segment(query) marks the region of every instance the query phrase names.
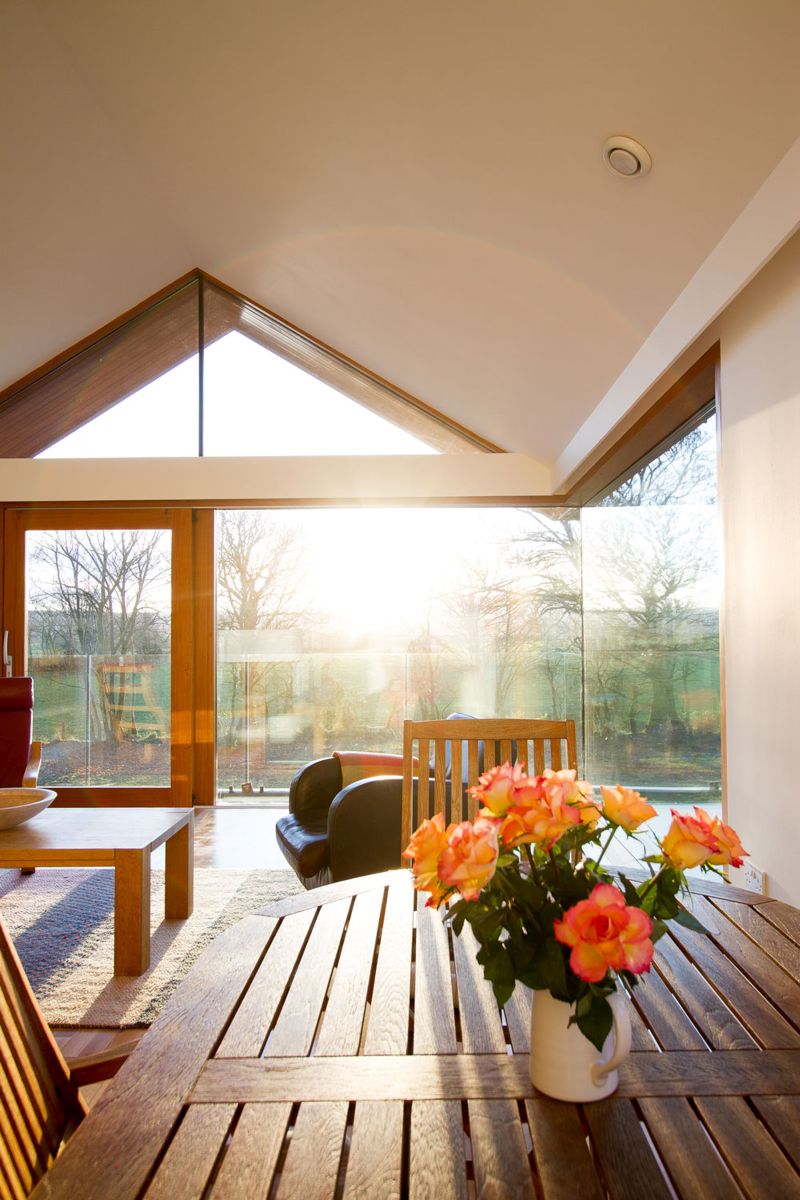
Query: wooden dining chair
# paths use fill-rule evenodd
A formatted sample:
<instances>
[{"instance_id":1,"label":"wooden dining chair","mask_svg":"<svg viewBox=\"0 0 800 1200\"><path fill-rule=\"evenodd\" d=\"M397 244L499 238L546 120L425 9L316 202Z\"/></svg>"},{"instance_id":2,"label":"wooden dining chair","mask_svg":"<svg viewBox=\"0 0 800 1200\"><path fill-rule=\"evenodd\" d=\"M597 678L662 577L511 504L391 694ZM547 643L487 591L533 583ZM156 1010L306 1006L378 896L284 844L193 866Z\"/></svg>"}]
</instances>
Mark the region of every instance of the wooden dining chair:
<instances>
[{"instance_id":1,"label":"wooden dining chair","mask_svg":"<svg viewBox=\"0 0 800 1200\"><path fill-rule=\"evenodd\" d=\"M560 721L501 718L404 722L404 756L401 833L401 851L408 843L412 831L422 820L442 811L449 822L475 819L478 805L468 791L477 783L481 773L507 761L520 764L530 774L539 775L548 767L554 770L565 768L578 770L575 725L571 720ZM429 765L429 770L420 772L416 763Z\"/></svg>"},{"instance_id":2,"label":"wooden dining chair","mask_svg":"<svg viewBox=\"0 0 800 1200\"><path fill-rule=\"evenodd\" d=\"M106 1078L115 1073L130 1051L129 1045L67 1064L39 1007L9 935L0 920L0 1199L5 1200L24 1200L55 1159L60 1147L84 1117L87 1110L78 1088Z\"/></svg>"}]
</instances>

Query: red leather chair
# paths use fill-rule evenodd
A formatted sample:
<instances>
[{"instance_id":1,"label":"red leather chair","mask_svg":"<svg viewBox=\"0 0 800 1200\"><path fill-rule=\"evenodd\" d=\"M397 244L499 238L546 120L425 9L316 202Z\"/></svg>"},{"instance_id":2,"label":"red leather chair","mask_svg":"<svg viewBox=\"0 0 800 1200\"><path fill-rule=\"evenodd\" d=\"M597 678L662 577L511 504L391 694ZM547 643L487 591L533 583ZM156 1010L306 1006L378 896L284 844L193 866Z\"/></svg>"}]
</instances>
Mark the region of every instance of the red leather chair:
<instances>
[{"instance_id":1,"label":"red leather chair","mask_svg":"<svg viewBox=\"0 0 800 1200\"><path fill-rule=\"evenodd\" d=\"M41 743L32 741L33 680L28 677L0 678L0 787L36 787L41 763Z\"/></svg>"}]
</instances>

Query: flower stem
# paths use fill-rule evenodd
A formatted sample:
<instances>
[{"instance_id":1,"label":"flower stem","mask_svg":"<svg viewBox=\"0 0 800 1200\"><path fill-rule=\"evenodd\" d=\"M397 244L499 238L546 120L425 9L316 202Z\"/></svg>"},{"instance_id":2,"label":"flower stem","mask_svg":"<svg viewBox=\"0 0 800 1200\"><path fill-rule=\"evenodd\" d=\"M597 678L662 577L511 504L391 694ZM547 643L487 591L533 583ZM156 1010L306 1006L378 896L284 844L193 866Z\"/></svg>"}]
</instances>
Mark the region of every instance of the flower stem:
<instances>
[{"instance_id":1,"label":"flower stem","mask_svg":"<svg viewBox=\"0 0 800 1200\"><path fill-rule=\"evenodd\" d=\"M611 825L611 831L610 835L602 849L600 854L595 863L595 868L597 868L602 860L614 837L617 828Z\"/></svg>"}]
</instances>

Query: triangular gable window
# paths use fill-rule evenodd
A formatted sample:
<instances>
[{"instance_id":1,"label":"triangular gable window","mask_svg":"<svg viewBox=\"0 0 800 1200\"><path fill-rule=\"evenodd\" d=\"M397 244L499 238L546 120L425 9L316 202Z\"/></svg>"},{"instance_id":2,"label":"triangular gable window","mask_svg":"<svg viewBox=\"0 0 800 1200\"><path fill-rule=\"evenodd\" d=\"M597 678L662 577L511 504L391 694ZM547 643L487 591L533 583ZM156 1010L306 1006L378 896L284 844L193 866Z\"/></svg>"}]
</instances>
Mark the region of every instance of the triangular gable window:
<instances>
[{"instance_id":1,"label":"triangular gable window","mask_svg":"<svg viewBox=\"0 0 800 1200\"><path fill-rule=\"evenodd\" d=\"M0 457L125 457L412 454L496 449L362 367L198 272L46 369L0 396Z\"/></svg>"}]
</instances>

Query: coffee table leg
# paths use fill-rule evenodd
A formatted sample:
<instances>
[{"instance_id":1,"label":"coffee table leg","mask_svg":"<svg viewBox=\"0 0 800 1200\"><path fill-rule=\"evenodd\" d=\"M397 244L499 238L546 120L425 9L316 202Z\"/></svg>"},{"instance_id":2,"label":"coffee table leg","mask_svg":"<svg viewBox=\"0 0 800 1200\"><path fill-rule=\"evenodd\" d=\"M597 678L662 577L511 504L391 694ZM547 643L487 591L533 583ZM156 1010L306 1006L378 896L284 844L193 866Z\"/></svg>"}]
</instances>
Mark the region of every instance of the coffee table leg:
<instances>
[{"instance_id":1,"label":"coffee table leg","mask_svg":"<svg viewBox=\"0 0 800 1200\"><path fill-rule=\"evenodd\" d=\"M192 823L191 821L166 840L165 915L167 919L184 919L190 916L193 910L193 874L194 850Z\"/></svg>"},{"instance_id":2,"label":"coffee table leg","mask_svg":"<svg viewBox=\"0 0 800 1200\"><path fill-rule=\"evenodd\" d=\"M139 975L148 968L150 961L150 854L149 850L117 850L115 854L115 912L114 975Z\"/></svg>"}]
</instances>

